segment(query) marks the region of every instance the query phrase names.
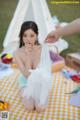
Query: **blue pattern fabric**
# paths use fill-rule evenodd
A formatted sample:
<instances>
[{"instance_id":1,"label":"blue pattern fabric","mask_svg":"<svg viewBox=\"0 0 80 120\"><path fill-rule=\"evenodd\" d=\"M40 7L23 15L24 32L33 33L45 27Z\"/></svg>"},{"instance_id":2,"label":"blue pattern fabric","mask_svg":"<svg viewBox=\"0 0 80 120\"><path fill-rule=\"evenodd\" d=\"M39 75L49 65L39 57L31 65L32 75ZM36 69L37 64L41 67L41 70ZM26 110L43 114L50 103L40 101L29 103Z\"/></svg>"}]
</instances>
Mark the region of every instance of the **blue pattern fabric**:
<instances>
[{"instance_id":1,"label":"blue pattern fabric","mask_svg":"<svg viewBox=\"0 0 80 120\"><path fill-rule=\"evenodd\" d=\"M19 87L21 87L22 88L27 86L27 79L22 75L21 74L18 80Z\"/></svg>"}]
</instances>

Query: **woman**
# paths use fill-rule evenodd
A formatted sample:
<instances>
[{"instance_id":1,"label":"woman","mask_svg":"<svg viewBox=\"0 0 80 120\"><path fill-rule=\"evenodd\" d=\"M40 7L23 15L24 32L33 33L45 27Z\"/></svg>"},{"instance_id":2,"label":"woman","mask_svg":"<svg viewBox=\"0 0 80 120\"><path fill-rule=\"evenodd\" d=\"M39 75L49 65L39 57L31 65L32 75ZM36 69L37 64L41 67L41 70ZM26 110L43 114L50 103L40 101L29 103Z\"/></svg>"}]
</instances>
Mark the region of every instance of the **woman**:
<instances>
[{"instance_id":1,"label":"woman","mask_svg":"<svg viewBox=\"0 0 80 120\"><path fill-rule=\"evenodd\" d=\"M48 82L51 77L51 62L49 54L49 51L47 45L40 45L38 42L38 29L37 24L31 21L27 21L22 24L20 32L20 47L14 54L15 59L22 74L22 75L19 79L19 84L21 88L21 94L23 102L24 103L26 108L30 111L34 109L35 108L38 112L43 111L44 111L46 104L47 106L47 102L49 91ZM46 60L47 58L47 62Z\"/></svg>"}]
</instances>

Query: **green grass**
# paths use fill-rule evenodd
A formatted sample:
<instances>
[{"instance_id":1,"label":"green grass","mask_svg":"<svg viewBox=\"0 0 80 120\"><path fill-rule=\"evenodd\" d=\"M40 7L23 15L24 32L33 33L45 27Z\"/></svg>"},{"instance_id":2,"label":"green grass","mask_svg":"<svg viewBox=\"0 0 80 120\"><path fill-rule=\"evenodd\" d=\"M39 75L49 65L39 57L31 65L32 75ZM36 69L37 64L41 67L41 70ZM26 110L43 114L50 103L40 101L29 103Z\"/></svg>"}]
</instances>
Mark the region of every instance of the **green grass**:
<instances>
[{"instance_id":1,"label":"green grass","mask_svg":"<svg viewBox=\"0 0 80 120\"><path fill-rule=\"evenodd\" d=\"M0 49L1 51L3 47L2 46L4 39L6 33L11 20L14 12L17 5L18 0L0 0ZM50 11L52 16L56 15L61 22L63 21L68 22L69 22L79 17L80 17L80 3L79 5L71 4L73 5L68 5L62 4L64 5L57 4L59 5L50 4L50 1L54 1L52 0L47 0ZM76 35L69 36L65 38L68 42L69 44L69 49L62 52L61 54L64 56L69 52L73 52L80 51L80 34L74 34Z\"/></svg>"},{"instance_id":2,"label":"green grass","mask_svg":"<svg viewBox=\"0 0 80 120\"><path fill-rule=\"evenodd\" d=\"M50 2L54 0L52 0L47 0L48 4L48 6L50 10L52 16L56 15L60 21L60 22L64 22L62 21L66 22L70 22L74 20L75 19L80 17L80 4L74 4L68 5L70 4L66 5L68 4L56 4L58 5L54 4L51 4ZM66 50L61 53L61 55L65 56L67 53L80 51L80 34L77 34L73 35L63 38L68 41L69 45L69 49ZM61 1L59 0L55 0L53 1ZM66 0L62 0L64 1Z\"/></svg>"},{"instance_id":3,"label":"green grass","mask_svg":"<svg viewBox=\"0 0 80 120\"><path fill-rule=\"evenodd\" d=\"M0 0L0 52L2 50L3 46L3 44L2 46L5 36L6 33L11 20L15 9L17 4L18 0Z\"/></svg>"}]
</instances>

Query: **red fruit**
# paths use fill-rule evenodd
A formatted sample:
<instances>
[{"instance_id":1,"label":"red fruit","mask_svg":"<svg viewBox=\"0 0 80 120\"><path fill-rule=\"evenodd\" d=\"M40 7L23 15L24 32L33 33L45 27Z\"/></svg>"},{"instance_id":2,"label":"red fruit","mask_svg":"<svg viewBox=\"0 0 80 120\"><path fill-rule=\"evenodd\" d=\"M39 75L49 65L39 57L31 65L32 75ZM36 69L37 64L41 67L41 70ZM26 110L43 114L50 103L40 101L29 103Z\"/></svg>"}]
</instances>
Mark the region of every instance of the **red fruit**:
<instances>
[{"instance_id":1,"label":"red fruit","mask_svg":"<svg viewBox=\"0 0 80 120\"><path fill-rule=\"evenodd\" d=\"M2 55L1 59L3 63L8 64L12 62L13 58L6 58L6 55L8 54L3 54L5 55Z\"/></svg>"},{"instance_id":2,"label":"red fruit","mask_svg":"<svg viewBox=\"0 0 80 120\"><path fill-rule=\"evenodd\" d=\"M71 76L72 80L77 83L80 83L80 75L75 75Z\"/></svg>"}]
</instances>

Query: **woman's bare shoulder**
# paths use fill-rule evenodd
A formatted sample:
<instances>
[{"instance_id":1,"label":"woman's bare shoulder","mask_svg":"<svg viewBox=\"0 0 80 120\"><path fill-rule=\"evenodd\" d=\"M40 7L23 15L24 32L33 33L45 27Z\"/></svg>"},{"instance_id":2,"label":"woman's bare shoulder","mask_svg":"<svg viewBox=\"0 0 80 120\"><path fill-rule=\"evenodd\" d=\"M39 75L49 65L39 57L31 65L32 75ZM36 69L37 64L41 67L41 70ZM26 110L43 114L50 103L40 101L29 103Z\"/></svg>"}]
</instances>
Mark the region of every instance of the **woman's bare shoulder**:
<instances>
[{"instance_id":1,"label":"woman's bare shoulder","mask_svg":"<svg viewBox=\"0 0 80 120\"><path fill-rule=\"evenodd\" d=\"M14 55L21 55L23 51L23 46L22 48L18 48L14 53Z\"/></svg>"}]
</instances>

